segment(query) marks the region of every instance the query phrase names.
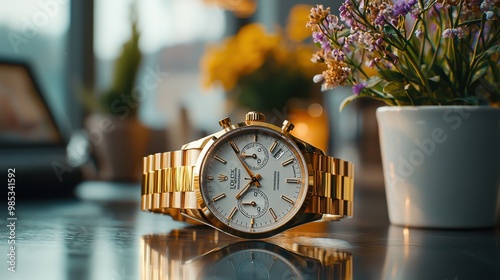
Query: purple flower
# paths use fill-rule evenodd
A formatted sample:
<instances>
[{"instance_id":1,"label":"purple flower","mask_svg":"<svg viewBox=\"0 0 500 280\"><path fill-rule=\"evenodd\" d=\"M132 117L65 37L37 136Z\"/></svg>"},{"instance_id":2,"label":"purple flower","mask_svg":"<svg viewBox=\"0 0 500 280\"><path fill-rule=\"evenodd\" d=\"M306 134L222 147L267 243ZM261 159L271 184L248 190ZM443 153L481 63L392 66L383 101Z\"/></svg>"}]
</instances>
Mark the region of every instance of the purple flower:
<instances>
[{"instance_id":1,"label":"purple flower","mask_svg":"<svg viewBox=\"0 0 500 280\"><path fill-rule=\"evenodd\" d=\"M331 53L332 57L337 61L344 61L345 56L344 52L340 51L342 50L337 49L333 49Z\"/></svg>"},{"instance_id":2,"label":"purple flower","mask_svg":"<svg viewBox=\"0 0 500 280\"><path fill-rule=\"evenodd\" d=\"M406 0L397 0L393 7L393 17L396 18L400 15L406 16L408 13L412 12L414 7L417 3L417 0L409 0L407 3Z\"/></svg>"},{"instance_id":3,"label":"purple flower","mask_svg":"<svg viewBox=\"0 0 500 280\"><path fill-rule=\"evenodd\" d=\"M399 58L396 54L392 53L388 53L388 55L387 53L388 57L392 63L393 64L398 64L399 60Z\"/></svg>"},{"instance_id":4,"label":"purple flower","mask_svg":"<svg viewBox=\"0 0 500 280\"><path fill-rule=\"evenodd\" d=\"M319 32L315 31L312 35L314 44L315 43L320 43L322 49L328 52L331 52L332 50L332 46L328 37L323 34L323 32Z\"/></svg>"},{"instance_id":5,"label":"purple flower","mask_svg":"<svg viewBox=\"0 0 500 280\"><path fill-rule=\"evenodd\" d=\"M322 49L328 52L330 52L332 49L331 44L327 36L326 36L321 32L313 32L312 36L313 38L313 42L316 43L320 43Z\"/></svg>"},{"instance_id":6,"label":"purple flower","mask_svg":"<svg viewBox=\"0 0 500 280\"><path fill-rule=\"evenodd\" d=\"M351 27L351 26L355 25L355 22L352 14L350 10L351 8L352 10L352 4L351 6L350 0L346 0L341 6L339 9L339 14L340 20L344 21L345 22L347 26Z\"/></svg>"},{"instance_id":7,"label":"purple flower","mask_svg":"<svg viewBox=\"0 0 500 280\"><path fill-rule=\"evenodd\" d=\"M316 32L316 31L312 33L313 40L315 43L320 42L323 40L324 36L325 35L321 32Z\"/></svg>"},{"instance_id":8,"label":"purple flower","mask_svg":"<svg viewBox=\"0 0 500 280\"><path fill-rule=\"evenodd\" d=\"M358 43L364 46L364 48L370 52L372 52L377 49L381 49L382 47L383 41L384 43L383 38L379 37L381 35L377 34L373 34L369 32L358 32Z\"/></svg>"},{"instance_id":9,"label":"purple flower","mask_svg":"<svg viewBox=\"0 0 500 280\"><path fill-rule=\"evenodd\" d=\"M369 68L373 68L374 67L376 62L375 59L373 59L367 62L369 63L367 64Z\"/></svg>"},{"instance_id":10,"label":"purple flower","mask_svg":"<svg viewBox=\"0 0 500 280\"><path fill-rule=\"evenodd\" d=\"M445 29L442 33L442 37L445 38L453 38L458 37L459 39L463 38L464 34L464 32L462 28L459 27L454 29L450 28Z\"/></svg>"},{"instance_id":11,"label":"purple flower","mask_svg":"<svg viewBox=\"0 0 500 280\"><path fill-rule=\"evenodd\" d=\"M386 19L385 15L383 14L379 14L376 18L374 22L375 22L376 25L380 27L384 26Z\"/></svg>"},{"instance_id":12,"label":"purple flower","mask_svg":"<svg viewBox=\"0 0 500 280\"><path fill-rule=\"evenodd\" d=\"M359 95L361 92L367 85L366 83L359 83L355 85L354 85L352 89L354 94L357 95Z\"/></svg>"},{"instance_id":13,"label":"purple flower","mask_svg":"<svg viewBox=\"0 0 500 280\"><path fill-rule=\"evenodd\" d=\"M448 28L449 29L445 29L442 33L442 37L445 38L453 38L453 33L452 29Z\"/></svg>"},{"instance_id":14,"label":"purple flower","mask_svg":"<svg viewBox=\"0 0 500 280\"><path fill-rule=\"evenodd\" d=\"M348 44L353 44L353 43L358 41L359 39L359 31L358 31L356 32L355 32L347 36L347 40L346 40Z\"/></svg>"},{"instance_id":15,"label":"purple flower","mask_svg":"<svg viewBox=\"0 0 500 280\"><path fill-rule=\"evenodd\" d=\"M381 58L380 57L376 57L366 62L366 65L370 68L376 67L374 66L381 61Z\"/></svg>"},{"instance_id":16,"label":"purple flower","mask_svg":"<svg viewBox=\"0 0 500 280\"><path fill-rule=\"evenodd\" d=\"M343 24L339 24L339 19L337 16L330 14L325 19L328 24L328 28L331 30L336 31L340 31L344 29L344 25Z\"/></svg>"}]
</instances>

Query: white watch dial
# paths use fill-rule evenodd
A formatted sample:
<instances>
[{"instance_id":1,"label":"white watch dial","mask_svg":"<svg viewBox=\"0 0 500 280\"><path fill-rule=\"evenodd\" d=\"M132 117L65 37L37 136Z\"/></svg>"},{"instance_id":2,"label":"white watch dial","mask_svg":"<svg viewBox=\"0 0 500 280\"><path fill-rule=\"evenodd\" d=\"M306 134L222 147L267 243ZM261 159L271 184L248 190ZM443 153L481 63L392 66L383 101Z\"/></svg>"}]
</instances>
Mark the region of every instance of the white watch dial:
<instances>
[{"instance_id":1,"label":"white watch dial","mask_svg":"<svg viewBox=\"0 0 500 280\"><path fill-rule=\"evenodd\" d=\"M246 250L238 251L225 255L214 264L213 264L206 270L207 279L302 279L304 275L297 267L297 264L290 263L290 260L273 250L259 249L248 249ZM271 248L275 250L284 250L280 248Z\"/></svg>"},{"instance_id":2,"label":"white watch dial","mask_svg":"<svg viewBox=\"0 0 500 280\"><path fill-rule=\"evenodd\" d=\"M226 134L217 141L208 152L205 158L201 174L201 192L207 207L220 223L244 233L260 233L275 230L290 220L297 212L305 199L306 193L307 176L304 161L293 142L276 131L263 127L252 126L236 129Z\"/></svg>"}]
</instances>

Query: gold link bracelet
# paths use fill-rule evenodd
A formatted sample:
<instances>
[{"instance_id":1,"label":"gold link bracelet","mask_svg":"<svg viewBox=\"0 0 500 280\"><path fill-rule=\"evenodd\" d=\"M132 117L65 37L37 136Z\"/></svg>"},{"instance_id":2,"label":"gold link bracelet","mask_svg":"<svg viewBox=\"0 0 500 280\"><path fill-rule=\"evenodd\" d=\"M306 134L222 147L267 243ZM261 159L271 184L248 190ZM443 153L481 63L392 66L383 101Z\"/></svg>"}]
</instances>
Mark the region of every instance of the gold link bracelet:
<instances>
[{"instance_id":1,"label":"gold link bracelet","mask_svg":"<svg viewBox=\"0 0 500 280\"><path fill-rule=\"evenodd\" d=\"M147 211L172 214L177 213L182 209L198 209L194 184L193 171L201 150L191 149L171 152L159 153L145 157L143 161L143 176L141 209ZM311 201L305 211L309 213L346 216L353 216L354 167L352 163L337 158L311 153L313 172L312 176ZM174 219L185 220L181 214L174 214Z\"/></svg>"}]
</instances>

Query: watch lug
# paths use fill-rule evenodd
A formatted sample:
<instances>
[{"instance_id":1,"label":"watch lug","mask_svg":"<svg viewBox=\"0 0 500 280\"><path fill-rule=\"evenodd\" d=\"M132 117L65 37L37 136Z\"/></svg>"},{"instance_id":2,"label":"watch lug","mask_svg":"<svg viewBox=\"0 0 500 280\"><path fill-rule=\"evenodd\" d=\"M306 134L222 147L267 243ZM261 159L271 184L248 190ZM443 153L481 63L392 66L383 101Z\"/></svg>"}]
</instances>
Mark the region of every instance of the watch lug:
<instances>
[{"instance_id":1,"label":"watch lug","mask_svg":"<svg viewBox=\"0 0 500 280\"><path fill-rule=\"evenodd\" d=\"M323 215L321 214L311 213L301 212L303 213L298 213L295 219L294 223L290 224L289 226L285 226L283 231L302 225L308 223L321 220Z\"/></svg>"},{"instance_id":2,"label":"watch lug","mask_svg":"<svg viewBox=\"0 0 500 280\"><path fill-rule=\"evenodd\" d=\"M200 211L197 209L182 209L181 211L180 209L180 214L185 217L189 219L191 219L204 225L213 226L205 220L201 215Z\"/></svg>"},{"instance_id":3,"label":"watch lug","mask_svg":"<svg viewBox=\"0 0 500 280\"><path fill-rule=\"evenodd\" d=\"M216 140L220 135L224 133L224 131L220 131L202 138L183 145L181 149L181 150L198 149L203 149L209 141L215 137Z\"/></svg>"},{"instance_id":4,"label":"watch lug","mask_svg":"<svg viewBox=\"0 0 500 280\"><path fill-rule=\"evenodd\" d=\"M219 228L218 228L209 222L204 219L202 215L202 211L197 209L185 209L180 211L181 215L187 218L195 221L202 224L210 227L218 231L231 236L236 237L238 237L230 233L224 231Z\"/></svg>"},{"instance_id":5,"label":"watch lug","mask_svg":"<svg viewBox=\"0 0 500 280\"><path fill-rule=\"evenodd\" d=\"M322 150L304 141L293 136L292 137L292 138L295 142L299 148L302 152L315 154L326 155L326 153Z\"/></svg>"}]
</instances>

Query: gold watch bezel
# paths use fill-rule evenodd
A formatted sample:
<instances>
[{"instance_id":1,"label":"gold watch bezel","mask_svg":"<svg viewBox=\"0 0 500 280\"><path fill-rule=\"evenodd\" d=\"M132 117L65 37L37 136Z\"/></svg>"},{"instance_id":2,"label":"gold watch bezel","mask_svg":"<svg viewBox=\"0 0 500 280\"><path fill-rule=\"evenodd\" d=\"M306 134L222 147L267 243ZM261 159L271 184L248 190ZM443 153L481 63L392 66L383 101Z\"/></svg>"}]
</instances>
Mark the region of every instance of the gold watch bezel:
<instances>
[{"instance_id":1,"label":"gold watch bezel","mask_svg":"<svg viewBox=\"0 0 500 280\"><path fill-rule=\"evenodd\" d=\"M304 213L311 196L312 178L310 175L312 172L311 161L309 157L305 156L295 140L289 133L272 124L258 121L248 121L229 126L215 136L211 137L206 143L201 152L196 165L193 171L195 191L199 208L201 213L211 226L227 234L243 238L253 239L258 238L266 238L277 234L297 225L304 223ZM210 155L211 151L221 144L221 141L226 141L236 135L252 129L261 129L270 131L278 136L288 145L300 162L303 172L302 192L298 201L299 205L294 205L292 210L289 212L291 216L287 221L282 222L277 226L268 231L256 232L245 232L230 226L226 223L220 220L216 215L212 213L203 197L202 185L205 183L202 177L207 157ZM319 219L322 215L306 215L309 222L312 219Z\"/></svg>"}]
</instances>

